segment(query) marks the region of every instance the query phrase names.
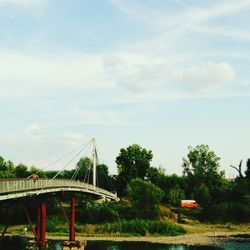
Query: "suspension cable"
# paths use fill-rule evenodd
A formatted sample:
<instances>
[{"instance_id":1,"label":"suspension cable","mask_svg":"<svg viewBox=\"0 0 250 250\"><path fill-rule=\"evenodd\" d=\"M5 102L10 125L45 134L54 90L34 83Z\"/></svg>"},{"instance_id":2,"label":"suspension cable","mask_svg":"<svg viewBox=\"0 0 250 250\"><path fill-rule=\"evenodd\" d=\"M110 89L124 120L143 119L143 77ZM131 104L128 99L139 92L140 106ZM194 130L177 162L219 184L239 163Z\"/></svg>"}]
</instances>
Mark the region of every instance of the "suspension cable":
<instances>
[{"instance_id":1,"label":"suspension cable","mask_svg":"<svg viewBox=\"0 0 250 250\"><path fill-rule=\"evenodd\" d=\"M97 144L96 143L96 148L97 152L95 153L98 153L97 156L98 165L100 163L98 155L99 156L100 154L102 164L104 164L104 160L102 156L101 152ZM106 178L108 184L111 189L112 190L116 189L114 187L114 183L112 183L108 175L107 177L104 173L104 177Z\"/></svg>"},{"instance_id":2,"label":"suspension cable","mask_svg":"<svg viewBox=\"0 0 250 250\"><path fill-rule=\"evenodd\" d=\"M50 180L38 191L40 192L37 192L37 195L39 195L42 190L46 187L47 187L49 182L53 181L58 175L64 171L64 170L76 157L83 152L86 146L82 149L75 155L74 156L59 172L54 175L52 179L48 179Z\"/></svg>"},{"instance_id":3,"label":"suspension cable","mask_svg":"<svg viewBox=\"0 0 250 250\"><path fill-rule=\"evenodd\" d=\"M75 180L76 177L79 172L80 168L80 165L77 165L74 173L71 178L71 180ZM90 149L89 148L91 144L89 142L88 148L87 146L86 151Z\"/></svg>"},{"instance_id":4,"label":"suspension cable","mask_svg":"<svg viewBox=\"0 0 250 250\"><path fill-rule=\"evenodd\" d=\"M61 157L57 158L57 159L46 166L42 168L37 170L35 173L36 174L37 174L42 171L48 168L56 163L61 160L70 155L79 149L85 146L90 144L91 141L89 141L85 143L80 145L76 148L73 150L65 154ZM33 174L31 174L31 175L26 178L31 178Z\"/></svg>"}]
</instances>

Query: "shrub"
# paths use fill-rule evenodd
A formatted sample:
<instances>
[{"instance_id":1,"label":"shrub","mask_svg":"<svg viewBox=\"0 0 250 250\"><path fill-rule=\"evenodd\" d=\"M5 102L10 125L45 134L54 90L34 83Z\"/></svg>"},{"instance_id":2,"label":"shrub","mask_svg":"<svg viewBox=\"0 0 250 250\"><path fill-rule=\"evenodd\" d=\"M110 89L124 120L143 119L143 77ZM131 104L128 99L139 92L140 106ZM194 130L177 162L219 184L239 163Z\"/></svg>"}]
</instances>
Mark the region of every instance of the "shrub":
<instances>
[{"instance_id":1,"label":"shrub","mask_svg":"<svg viewBox=\"0 0 250 250\"><path fill-rule=\"evenodd\" d=\"M202 215L201 214L203 220L208 220L212 222L250 222L250 207L248 204L236 202L224 202L222 203L216 204L211 206L204 209Z\"/></svg>"},{"instance_id":2,"label":"shrub","mask_svg":"<svg viewBox=\"0 0 250 250\"><path fill-rule=\"evenodd\" d=\"M160 202L164 195L163 191L158 187L153 184L149 181L143 181L142 179L136 178L138 179L133 179L129 184L127 189L128 197L130 198L134 215L135 218L144 219L156 219L159 217L160 211Z\"/></svg>"},{"instance_id":3,"label":"shrub","mask_svg":"<svg viewBox=\"0 0 250 250\"><path fill-rule=\"evenodd\" d=\"M52 216L54 217L50 217L47 219L46 228L47 232L68 232L69 228L68 230L68 225L63 218L60 218L56 216Z\"/></svg>"},{"instance_id":4,"label":"shrub","mask_svg":"<svg viewBox=\"0 0 250 250\"><path fill-rule=\"evenodd\" d=\"M99 233L103 233L123 235L123 234L128 235L144 236L149 234L150 235L166 235L171 236L178 235L186 233L186 231L181 227L175 224L168 222L155 221L147 220L140 220L136 219L136 220L125 221L123 220L113 223L109 223L98 226L97 225L96 232Z\"/></svg>"}]
</instances>

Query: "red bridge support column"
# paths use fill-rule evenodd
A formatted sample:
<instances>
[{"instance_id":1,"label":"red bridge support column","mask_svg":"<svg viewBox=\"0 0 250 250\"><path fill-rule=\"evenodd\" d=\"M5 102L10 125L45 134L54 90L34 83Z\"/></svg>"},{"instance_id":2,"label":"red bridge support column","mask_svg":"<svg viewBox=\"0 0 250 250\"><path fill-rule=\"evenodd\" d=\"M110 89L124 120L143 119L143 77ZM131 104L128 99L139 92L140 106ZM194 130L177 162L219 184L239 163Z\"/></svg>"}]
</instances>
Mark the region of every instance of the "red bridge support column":
<instances>
[{"instance_id":1,"label":"red bridge support column","mask_svg":"<svg viewBox=\"0 0 250 250\"><path fill-rule=\"evenodd\" d=\"M37 208L37 213L36 224L36 228L37 240L40 241L41 224L41 205L39 204Z\"/></svg>"},{"instance_id":2,"label":"red bridge support column","mask_svg":"<svg viewBox=\"0 0 250 250\"><path fill-rule=\"evenodd\" d=\"M76 200L75 202L75 197L72 197L71 200L71 215L70 230L69 240L71 241L75 241L75 206Z\"/></svg>"},{"instance_id":3,"label":"red bridge support column","mask_svg":"<svg viewBox=\"0 0 250 250\"><path fill-rule=\"evenodd\" d=\"M87 242L85 241L76 241L75 238L75 209L76 201L75 197L72 197L71 200L71 215L69 227L69 241L64 241L63 244L63 250L76 249L80 250L84 250L84 249L87 244Z\"/></svg>"},{"instance_id":4,"label":"red bridge support column","mask_svg":"<svg viewBox=\"0 0 250 250\"><path fill-rule=\"evenodd\" d=\"M43 200L43 202L41 202L41 206L40 209L41 214L40 231L40 244L41 248L45 248L46 246L46 204Z\"/></svg>"}]
</instances>

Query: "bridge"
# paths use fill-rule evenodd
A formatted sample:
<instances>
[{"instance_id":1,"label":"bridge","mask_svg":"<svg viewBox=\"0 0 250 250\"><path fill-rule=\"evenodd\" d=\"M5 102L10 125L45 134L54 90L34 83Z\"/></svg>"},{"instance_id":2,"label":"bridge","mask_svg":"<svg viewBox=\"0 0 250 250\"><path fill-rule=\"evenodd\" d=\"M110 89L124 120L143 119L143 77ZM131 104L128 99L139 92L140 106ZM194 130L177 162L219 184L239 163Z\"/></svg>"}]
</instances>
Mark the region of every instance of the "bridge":
<instances>
[{"instance_id":1,"label":"bridge","mask_svg":"<svg viewBox=\"0 0 250 250\"><path fill-rule=\"evenodd\" d=\"M47 193L70 192L75 192L84 193L96 196L96 197L111 200L119 200L116 194L105 190L93 185L79 181L62 179L40 179L36 180L28 179L11 179L7 180L3 179L0 182L0 201L20 198L25 197L29 197Z\"/></svg>"},{"instance_id":2,"label":"bridge","mask_svg":"<svg viewBox=\"0 0 250 250\"><path fill-rule=\"evenodd\" d=\"M93 147L92 154L93 165L92 166L93 177L92 184L76 180L77 175L79 171L79 166L77 166L70 180L68 179L57 179L60 174L72 161L76 157L84 151L81 144L80 150L63 168L54 175L52 179L44 179L38 178L38 172L24 179L0 179L0 202L5 201L23 198L28 199L32 197L36 197L41 196L41 198L37 200L36 225L37 226L33 227L30 217L25 207L24 208L25 214L32 230L34 235L36 244L39 246L39 249L46 247L46 198L45 194L71 193L71 215L69 219L61 204L60 205L66 220L69 226L69 241L67 241L66 245L72 247L79 246L73 249L80 249L79 241L75 241L75 208L76 204L75 193L82 193L91 195L101 199L118 201L119 199L116 193L108 191L97 186L97 159L98 161L95 139L92 139L91 143ZM8 228L7 224L0 238L0 242ZM89 144L84 145L85 149ZM88 176L91 174L89 169ZM49 166L56 162L56 161L49 165Z\"/></svg>"}]
</instances>

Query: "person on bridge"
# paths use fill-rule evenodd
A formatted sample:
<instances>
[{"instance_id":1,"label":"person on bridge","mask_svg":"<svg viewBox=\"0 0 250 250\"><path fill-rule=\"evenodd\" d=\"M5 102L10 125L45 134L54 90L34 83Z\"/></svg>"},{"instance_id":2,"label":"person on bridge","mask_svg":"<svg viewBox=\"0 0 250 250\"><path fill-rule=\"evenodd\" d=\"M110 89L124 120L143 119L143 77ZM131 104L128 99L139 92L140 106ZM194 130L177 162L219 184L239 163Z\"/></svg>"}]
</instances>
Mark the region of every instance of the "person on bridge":
<instances>
[{"instance_id":1,"label":"person on bridge","mask_svg":"<svg viewBox=\"0 0 250 250\"><path fill-rule=\"evenodd\" d=\"M34 182L39 179L39 176L36 174L32 174L32 176L31 177Z\"/></svg>"}]
</instances>

